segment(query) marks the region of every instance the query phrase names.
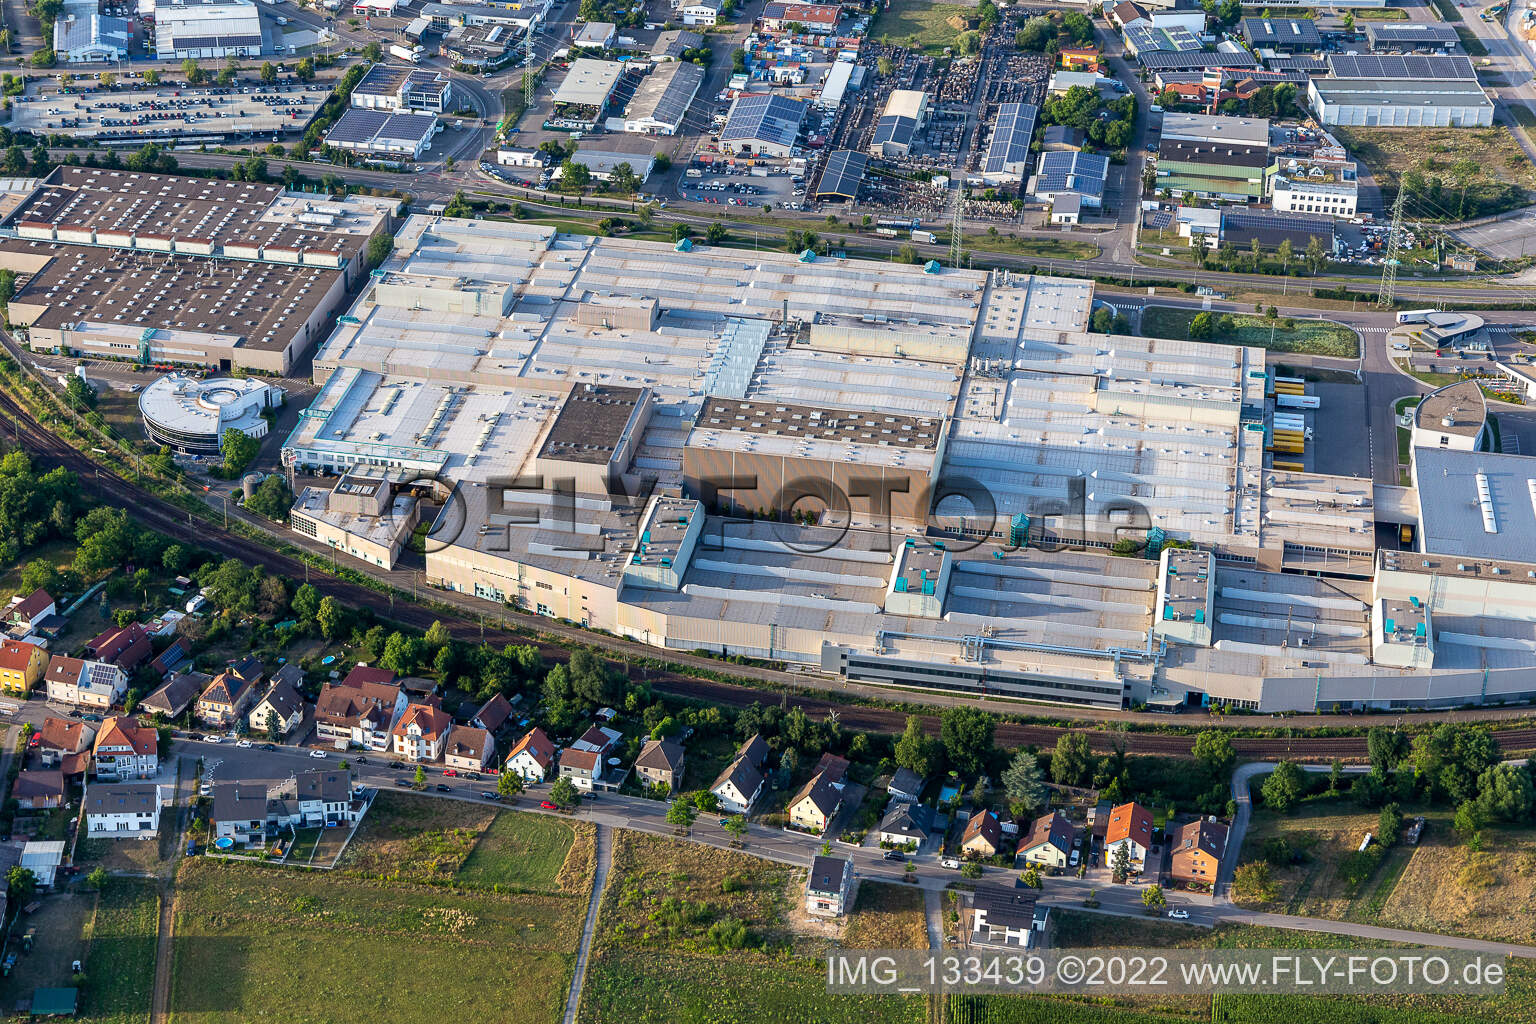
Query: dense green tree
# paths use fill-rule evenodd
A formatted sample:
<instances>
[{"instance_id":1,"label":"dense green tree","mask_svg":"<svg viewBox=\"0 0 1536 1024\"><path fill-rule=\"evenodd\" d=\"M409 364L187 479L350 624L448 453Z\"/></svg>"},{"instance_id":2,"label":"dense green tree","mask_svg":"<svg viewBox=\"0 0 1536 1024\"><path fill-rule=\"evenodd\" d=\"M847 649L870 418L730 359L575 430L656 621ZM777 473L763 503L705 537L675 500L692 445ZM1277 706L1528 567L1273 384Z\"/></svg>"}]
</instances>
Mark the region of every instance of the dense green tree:
<instances>
[{"instance_id":1,"label":"dense green tree","mask_svg":"<svg viewBox=\"0 0 1536 1024\"><path fill-rule=\"evenodd\" d=\"M942 713L940 721L940 737L949 765L967 775L976 775L983 771L992 752L995 720L991 715L978 709L966 707L950 707Z\"/></svg>"},{"instance_id":2,"label":"dense green tree","mask_svg":"<svg viewBox=\"0 0 1536 1024\"><path fill-rule=\"evenodd\" d=\"M932 743L923 730L920 717L908 714L902 735L896 742L893 753L893 759L898 766L907 768L921 777L926 777L932 767Z\"/></svg>"},{"instance_id":3,"label":"dense green tree","mask_svg":"<svg viewBox=\"0 0 1536 1024\"><path fill-rule=\"evenodd\" d=\"M1044 805L1046 794L1045 780L1036 755L1026 750L1019 750L1001 776L1002 785L1011 804L1018 806L1027 814L1032 814Z\"/></svg>"},{"instance_id":4,"label":"dense green tree","mask_svg":"<svg viewBox=\"0 0 1536 1024\"><path fill-rule=\"evenodd\" d=\"M1088 736L1082 732L1073 731L1060 734L1051 759L1051 779L1059 785L1080 786L1086 781L1092 767L1092 755Z\"/></svg>"},{"instance_id":5,"label":"dense green tree","mask_svg":"<svg viewBox=\"0 0 1536 1024\"><path fill-rule=\"evenodd\" d=\"M1281 760L1265 781L1261 789L1262 797L1265 805L1280 814L1288 814L1305 792L1305 783L1301 769L1292 760Z\"/></svg>"}]
</instances>

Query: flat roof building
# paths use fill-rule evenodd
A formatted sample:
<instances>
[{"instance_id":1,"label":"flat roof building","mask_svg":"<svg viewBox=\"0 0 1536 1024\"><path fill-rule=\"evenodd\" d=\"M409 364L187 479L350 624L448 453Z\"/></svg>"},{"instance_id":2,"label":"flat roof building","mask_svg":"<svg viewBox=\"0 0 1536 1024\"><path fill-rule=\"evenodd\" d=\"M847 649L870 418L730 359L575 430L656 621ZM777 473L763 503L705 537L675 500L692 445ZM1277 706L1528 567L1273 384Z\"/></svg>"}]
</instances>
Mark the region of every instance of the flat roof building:
<instances>
[{"instance_id":1,"label":"flat roof building","mask_svg":"<svg viewBox=\"0 0 1536 1024\"><path fill-rule=\"evenodd\" d=\"M421 113L395 113L387 110L363 108L354 106L347 109L326 134L325 144L358 153L414 160L419 159L430 146L438 121L434 115Z\"/></svg>"},{"instance_id":2,"label":"flat roof building","mask_svg":"<svg viewBox=\"0 0 1536 1024\"><path fill-rule=\"evenodd\" d=\"M1476 80L1443 79L1425 80L1398 78L1335 78L1313 78L1308 84L1309 102L1319 122L1326 125L1381 127L1489 127L1493 124L1494 103Z\"/></svg>"},{"instance_id":3,"label":"flat roof building","mask_svg":"<svg viewBox=\"0 0 1536 1024\"><path fill-rule=\"evenodd\" d=\"M669 61L658 65L641 81L621 118L609 118L610 128L616 120L626 132L666 135L674 135L683 124L687 113L704 81L705 70L691 62Z\"/></svg>"},{"instance_id":4,"label":"flat roof building","mask_svg":"<svg viewBox=\"0 0 1536 1024\"><path fill-rule=\"evenodd\" d=\"M362 251L373 234L389 229L398 201L361 197L333 200L286 194L280 186L179 177L100 168L61 167L49 174L0 224L15 234L0 241L0 264L19 274L18 289L10 305L11 323L25 328L31 343L82 353L149 362L169 362L282 373L318 339L321 324L336 313L348 287L363 279Z\"/></svg>"},{"instance_id":5,"label":"flat roof building","mask_svg":"<svg viewBox=\"0 0 1536 1024\"><path fill-rule=\"evenodd\" d=\"M154 25L156 56L161 59L207 59L242 56L259 56L263 50L262 30L256 5L249 0L156 0Z\"/></svg>"},{"instance_id":6,"label":"flat roof building","mask_svg":"<svg viewBox=\"0 0 1536 1024\"><path fill-rule=\"evenodd\" d=\"M1031 160L1031 145L1038 117L1038 108L1032 104L1010 102L999 105L998 113L980 168L982 179L995 184L1020 182L1027 171Z\"/></svg>"},{"instance_id":7,"label":"flat roof building","mask_svg":"<svg viewBox=\"0 0 1536 1024\"><path fill-rule=\"evenodd\" d=\"M1450 24L1366 21L1363 26L1370 48L1377 52L1404 51L1447 52L1459 46L1460 42L1454 27Z\"/></svg>"},{"instance_id":8,"label":"flat roof building","mask_svg":"<svg viewBox=\"0 0 1536 1024\"><path fill-rule=\"evenodd\" d=\"M263 438L269 430L264 414L282 405L285 395L283 389L254 378L224 378L202 379L178 373L159 378L143 390L138 401L147 436L155 443L169 446L175 451L187 455L217 456L225 430L235 429L253 438Z\"/></svg>"},{"instance_id":9,"label":"flat roof building","mask_svg":"<svg viewBox=\"0 0 1536 1024\"><path fill-rule=\"evenodd\" d=\"M587 58L579 58L572 63L560 85L556 89L552 100L559 107L571 107L588 109L599 114L606 105L624 71L623 63Z\"/></svg>"},{"instance_id":10,"label":"flat roof building","mask_svg":"<svg viewBox=\"0 0 1536 1024\"><path fill-rule=\"evenodd\" d=\"M1295 53L1315 50L1321 47L1322 40L1314 21L1309 18L1244 17L1240 24L1240 32L1244 40L1252 47Z\"/></svg>"},{"instance_id":11,"label":"flat roof building","mask_svg":"<svg viewBox=\"0 0 1536 1024\"><path fill-rule=\"evenodd\" d=\"M441 115L452 109L454 102L451 81L444 75L434 69L375 64L364 75L350 95L349 104L354 107L395 112L421 112Z\"/></svg>"},{"instance_id":12,"label":"flat roof building","mask_svg":"<svg viewBox=\"0 0 1536 1024\"><path fill-rule=\"evenodd\" d=\"M54 25L54 50L58 57L67 63L104 62L118 61L127 58L130 41L130 29L126 20L95 13L94 6L90 12L65 9L65 13L57 18Z\"/></svg>"}]
</instances>

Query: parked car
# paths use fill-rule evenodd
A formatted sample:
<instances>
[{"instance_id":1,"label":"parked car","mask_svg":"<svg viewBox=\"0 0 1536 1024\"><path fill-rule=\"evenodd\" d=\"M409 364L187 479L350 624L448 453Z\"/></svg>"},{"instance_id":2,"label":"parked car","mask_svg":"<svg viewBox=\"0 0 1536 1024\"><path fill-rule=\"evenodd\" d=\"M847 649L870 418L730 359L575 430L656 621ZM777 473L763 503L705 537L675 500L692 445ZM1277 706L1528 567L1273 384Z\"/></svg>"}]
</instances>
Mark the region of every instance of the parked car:
<instances>
[{"instance_id":1,"label":"parked car","mask_svg":"<svg viewBox=\"0 0 1536 1024\"><path fill-rule=\"evenodd\" d=\"M327 753L322 750L312 750L309 755L311 758L318 759L324 759L327 757Z\"/></svg>"},{"instance_id":2,"label":"parked car","mask_svg":"<svg viewBox=\"0 0 1536 1024\"><path fill-rule=\"evenodd\" d=\"M883 859L889 861L904 861L905 857L904 853L898 850L888 850L883 855Z\"/></svg>"},{"instance_id":3,"label":"parked car","mask_svg":"<svg viewBox=\"0 0 1536 1024\"><path fill-rule=\"evenodd\" d=\"M541 809L548 810L557 810L558 808L556 804L546 799L541 801L540 804Z\"/></svg>"},{"instance_id":4,"label":"parked car","mask_svg":"<svg viewBox=\"0 0 1536 1024\"><path fill-rule=\"evenodd\" d=\"M236 743L238 748L246 749L254 747L253 741L246 739L242 739Z\"/></svg>"},{"instance_id":5,"label":"parked car","mask_svg":"<svg viewBox=\"0 0 1536 1024\"><path fill-rule=\"evenodd\" d=\"M1072 849L1069 860L1069 866L1074 868L1078 866L1081 858L1080 851L1077 849Z\"/></svg>"},{"instance_id":6,"label":"parked car","mask_svg":"<svg viewBox=\"0 0 1536 1024\"><path fill-rule=\"evenodd\" d=\"M451 777L455 777L459 774L457 770L453 768L445 768L442 773L444 776Z\"/></svg>"},{"instance_id":7,"label":"parked car","mask_svg":"<svg viewBox=\"0 0 1536 1024\"><path fill-rule=\"evenodd\" d=\"M1188 911L1180 908L1170 909L1167 913L1167 917L1171 919L1185 920L1190 916Z\"/></svg>"},{"instance_id":8,"label":"parked car","mask_svg":"<svg viewBox=\"0 0 1536 1024\"><path fill-rule=\"evenodd\" d=\"M275 744L271 743L262 743L259 748L264 751L275 751L277 748Z\"/></svg>"},{"instance_id":9,"label":"parked car","mask_svg":"<svg viewBox=\"0 0 1536 1024\"><path fill-rule=\"evenodd\" d=\"M410 780L402 778L396 779L394 784L399 787L408 788L412 786L412 782Z\"/></svg>"},{"instance_id":10,"label":"parked car","mask_svg":"<svg viewBox=\"0 0 1536 1024\"><path fill-rule=\"evenodd\" d=\"M439 792L447 793L452 791L451 787L446 784L441 784L441 783L436 786L436 790Z\"/></svg>"},{"instance_id":11,"label":"parked car","mask_svg":"<svg viewBox=\"0 0 1536 1024\"><path fill-rule=\"evenodd\" d=\"M496 801L500 799L500 794L494 791L484 791L480 794L483 800Z\"/></svg>"},{"instance_id":12,"label":"parked car","mask_svg":"<svg viewBox=\"0 0 1536 1024\"><path fill-rule=\"evenodd\" d=\"M940 862L942 867L949 869L958 869L962 866L959 858L945 857Z\"/></svg>"}]
</instances>

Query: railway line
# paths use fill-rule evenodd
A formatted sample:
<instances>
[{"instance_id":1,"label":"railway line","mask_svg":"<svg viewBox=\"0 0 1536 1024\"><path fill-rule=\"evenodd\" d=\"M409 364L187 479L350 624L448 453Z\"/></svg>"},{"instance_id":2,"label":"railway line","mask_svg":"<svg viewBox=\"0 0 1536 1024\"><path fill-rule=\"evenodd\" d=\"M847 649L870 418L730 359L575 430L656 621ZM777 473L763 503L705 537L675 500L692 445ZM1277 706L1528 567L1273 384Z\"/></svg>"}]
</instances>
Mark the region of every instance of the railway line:
<instances>
[{"instance_id":1,"label":"railway line","mask_svg":"<svg viewBox=\"0 0 1536 1024\"><path fill-rule=\"evenodd\" d=\"M142 524L172 537L190 536L204 548L220 556L234 558L290 580L306 577L306 565L295 557L208 524L86 457L43 426L11 395L0 390L0 413L13 422L13 438L33 455L75 472L84 493L126 511ZM472 617L397 599L308 565L307 577L317 590L353 608L367 609L381 619L422 631L438 620L457 638L468 641L480 638L495 645L533 644L547 660L560 661L569 657L569 648L535 633L481 624ZM1096 727L1115 720L1108 714L1081 729L999 721L995 735L1001 746L1049 749L1065 731L1083 731L1096 752L1107 753L1118 740L1132 754L1189 757L1194 734L1108 730ZM905 726L906 712L840 699L835 694L812 690L789 674L753 666L731 666L731 670L782 686L781 701L819 719L834 711L843 729L898 735ZM1232 743L1239 756L1249 759L1298 758L1360 760L1367 755L1364 735L1315 735L1303 733L1292 737L1234 737ZM697 677L665 669L646 670L646 681L658 692L733 708L774 701L774 695L760 688ZM551 631L620 657L656 658L658 651L614 637L551 625ZM1466 712L1400 716L1402 722L1427 722L1459 717L1487 720L1528 716L1524 709L1476 709ZM1506 755L1536 750L1536 728L1520 725L1497 733ZM719 662L670 651L665 657L720 671ZM936 714L923 716L931 735L939 732ZM1307 721L1312 725L1339 724L1331 718ZM1361 729L1384 718L1353 721ZM920 694L911 694L914 703L926 699Z\"/></svg>"}]
</instances>

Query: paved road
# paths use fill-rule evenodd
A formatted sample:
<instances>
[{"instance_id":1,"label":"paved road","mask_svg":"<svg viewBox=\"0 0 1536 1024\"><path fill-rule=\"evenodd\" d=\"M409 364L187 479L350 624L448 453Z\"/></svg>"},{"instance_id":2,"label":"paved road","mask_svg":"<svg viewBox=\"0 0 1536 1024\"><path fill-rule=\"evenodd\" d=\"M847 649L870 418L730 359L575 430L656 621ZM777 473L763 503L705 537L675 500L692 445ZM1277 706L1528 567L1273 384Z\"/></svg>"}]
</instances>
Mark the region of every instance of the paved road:
<instances>
[{"instance_id":1,"label":"paved road","mask_svg":"<svg viewBox=\"0 0 1536 1024\"><path fill-rule=\"evenodd\" d=\"M573 976L562 1024L574 1024L579 1005L593 937L597 922L601 900L612 861L612 847L611 830L603 825L597 825L595 831L595 869L589 903L573 972Z\"/></svg>"}]
</instances>

